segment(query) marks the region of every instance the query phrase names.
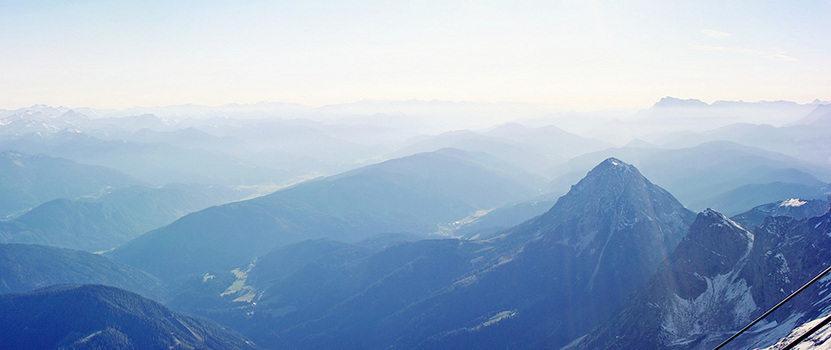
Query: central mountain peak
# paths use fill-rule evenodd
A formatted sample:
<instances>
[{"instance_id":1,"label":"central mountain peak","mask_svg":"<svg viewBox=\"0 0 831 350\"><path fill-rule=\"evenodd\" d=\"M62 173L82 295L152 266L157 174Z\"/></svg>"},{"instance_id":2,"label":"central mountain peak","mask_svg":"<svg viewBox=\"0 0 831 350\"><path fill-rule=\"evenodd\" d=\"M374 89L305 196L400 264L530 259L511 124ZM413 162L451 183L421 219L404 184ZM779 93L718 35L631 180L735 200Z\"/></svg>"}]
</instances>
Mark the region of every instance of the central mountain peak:
<instances>
[{"instance_id":1,"label":"central mountain peak","mask_svg":"<svg viewBox=\"0 0 831 350\"><path fill-rule=\"evenodd\" d=\"M677 224L678 231L685 231L686 225L693 221L694 214L686 209L667 191L652 183L641 174L637 168L616 158L608 158L595 167L565 195L540 219L546 227L552 228L554 239L565 239L587 243L586 239L593 238L593 232L607 232L627 227L646 225L656 221ZM567 227L572 224L561 225L562 222L577 224L583 229L556 230L556 226ZM673 241L680 241L680 237L664 237ZM674 229L660 232L676 232Z\"/></svg>"},{"instance_id":2,"label":"central mountain peak","mask_svg":"<svg viewBox=\"0 0 831 350\"><path fill-rule=\"evenodd\" d=\"M516 264L526 264L516 271L545 271L545 280L556 281L560 284L547 293L554 304L567 300L566 306L562 306L561 315L572 314L582 315L563 326L564 339L574 339L618 308L626 297L653 273L682 240L695 217L694 213L688 210L669 193L648 180L633 166L615 158L609 158L597 165L545 214L516 228L509 237L527 241ZM561 317L552 323L562 322Z\"/></svg>"},{"instance_id":3,"label":"central mountain peak","mask_svg":"<svg viewBox=\"0 0 831 350\"><path fill-rule=\"evenodd\" d=\"M604 293L614 288L633 290L637 282L648 277L681 241L696 215L678 202L670 193L649 181L633 166L615 158L609 158L596 166L546 213L515 231L516 237L525 237L537 240L546 250L573 255L576 262L574 266L582 266L583 271L576 272L575 277L584 290L593 290Z\"/></svg>"},{"instance_id":4,"label":"central mountain peak","mask_svg":"<svg viewBox=\"0 0 831 350\"><path fill-rule=\"evenodd\" d=\"M570 198L587 196L594 197L599 195L604 198L609 199L620 196L628 189L627 185L633 185L639 189L646 189L657 188L642 175L635 167L616 158L608 158L592 169L582 180L572 187L571 191L566 196ZM662 188L660 191L666 193Z\"/></svg>"}]
</instances>

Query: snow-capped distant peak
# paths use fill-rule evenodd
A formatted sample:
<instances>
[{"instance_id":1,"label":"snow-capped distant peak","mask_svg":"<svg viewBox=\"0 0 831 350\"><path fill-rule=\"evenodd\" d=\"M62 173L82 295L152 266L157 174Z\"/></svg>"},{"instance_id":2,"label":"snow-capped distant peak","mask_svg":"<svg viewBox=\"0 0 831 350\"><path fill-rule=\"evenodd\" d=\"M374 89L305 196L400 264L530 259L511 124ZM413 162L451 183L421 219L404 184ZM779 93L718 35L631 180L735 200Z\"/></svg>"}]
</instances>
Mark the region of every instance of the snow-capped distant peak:
<instances>
[{"instance_id":1,"label":"snow-capped distant peak","mask_svg":"<svg viewBox=\"0 0 831 350\"><path fill-rule=\"evenodd\" d=\"M789 199L784 201L780 203L779 207L799 207L807 203L807 201L803 201L797 198L791 198Z\"/></svg>"}]
</instances>

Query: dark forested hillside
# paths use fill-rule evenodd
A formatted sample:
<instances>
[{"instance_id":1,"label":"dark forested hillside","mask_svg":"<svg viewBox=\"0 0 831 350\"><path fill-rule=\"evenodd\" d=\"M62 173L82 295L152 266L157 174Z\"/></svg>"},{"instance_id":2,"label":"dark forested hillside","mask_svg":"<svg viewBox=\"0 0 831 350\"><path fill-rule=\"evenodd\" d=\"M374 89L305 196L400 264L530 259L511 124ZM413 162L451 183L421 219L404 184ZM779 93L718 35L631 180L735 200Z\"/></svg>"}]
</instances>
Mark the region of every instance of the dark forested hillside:
<instances>
[{"instance_id":1,"label":"dark forested hillside","mask_svg":"<svg viewBox=\"0 0 831 350\"><path fill-rule=\"evenodd\" d=\"M179 314L157 303L133 293L116 288L98 285L59 285L27 293L0 295L0 334L0 348L7 349L164 349L255 349L255 345L238 334L208 320Z\"/></svg>"},{"instance_id":2,"label":"dark forested hillside","mask_svg":"<svg viewBox=\"0 0 831 350\"><path fill-rule=\"evenodd\" d=\"M147 273L126 265L112 261L102 256L80 251L39 245L21 244L0 244L0 293L25 292L58 284L100 284L113 286L131 291L156 300L163 300L167 292L166 288L159 279Z\"/></svg>"}]
</instances>

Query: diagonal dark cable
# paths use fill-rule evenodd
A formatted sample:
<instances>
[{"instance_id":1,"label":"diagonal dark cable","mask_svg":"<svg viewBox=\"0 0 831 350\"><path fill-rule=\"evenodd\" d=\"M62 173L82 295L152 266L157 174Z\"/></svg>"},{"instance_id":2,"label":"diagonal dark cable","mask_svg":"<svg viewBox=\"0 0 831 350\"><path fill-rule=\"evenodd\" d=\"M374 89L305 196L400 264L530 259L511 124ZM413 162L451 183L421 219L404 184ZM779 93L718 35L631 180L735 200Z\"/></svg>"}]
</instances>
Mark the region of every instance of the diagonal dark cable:
<instances>
[{"instance_id":1,"label":"diagonal dark cable","mask_svg":"<svg viewBox=\"0 0 831 350\"><path fill-rule=\"evenodd\" d=\"M776 305L739 331L729 338L714 348L714 350L718 350L744 332L760 321L768 315L790 300L796 295L819 279L830 271L831 271L831 265L822 272Z\"/></svg>"},{"instance_id":2,"label":"diagonal dark cable","mask_svg":"<svg viewBox=\"0 0 831 350\"><path fill-rule=\"evenodd\" d=\"M795 340L781 350L789 350L791 349L806 339L811 335L826 325L831 321L831 314L822 321L803 334Z\"/></svg>"}]
</instances>

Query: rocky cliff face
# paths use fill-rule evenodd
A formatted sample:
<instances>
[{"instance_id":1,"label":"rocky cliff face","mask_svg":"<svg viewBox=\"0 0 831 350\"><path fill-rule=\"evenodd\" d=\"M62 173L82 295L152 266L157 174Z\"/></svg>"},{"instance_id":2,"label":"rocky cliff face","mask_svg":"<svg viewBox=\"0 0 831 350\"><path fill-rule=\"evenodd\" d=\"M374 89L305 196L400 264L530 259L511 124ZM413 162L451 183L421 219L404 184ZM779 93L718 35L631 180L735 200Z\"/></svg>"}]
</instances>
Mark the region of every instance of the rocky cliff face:
<instances>
[{"instance_id":1,"label":"rocky cliff face","mask_svg":"<svg viewBox=\"0 0 831 350\"><path fill-rule=\"evenodd\" d=\"M752 234L736 223L711 210L699 214L688 235L654 276L612 317L579 341L572 344L572 348L583 349L599 348L706 349L714 347L804 284L831 263L831 212L819 217L799 220L791 217L769 217ZM736 349L769 346L786 335L797 325L827 313L831 300L826 297L829 279L808 289L727 346Z\"/></svg>"}]
</instances>

